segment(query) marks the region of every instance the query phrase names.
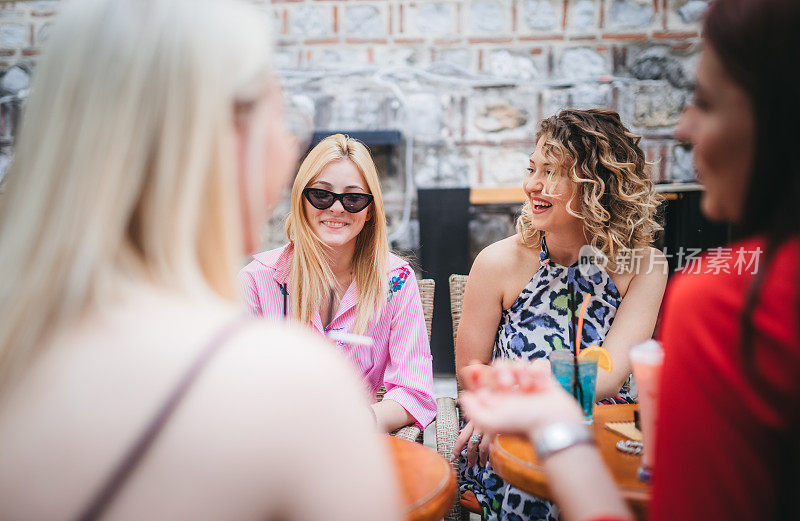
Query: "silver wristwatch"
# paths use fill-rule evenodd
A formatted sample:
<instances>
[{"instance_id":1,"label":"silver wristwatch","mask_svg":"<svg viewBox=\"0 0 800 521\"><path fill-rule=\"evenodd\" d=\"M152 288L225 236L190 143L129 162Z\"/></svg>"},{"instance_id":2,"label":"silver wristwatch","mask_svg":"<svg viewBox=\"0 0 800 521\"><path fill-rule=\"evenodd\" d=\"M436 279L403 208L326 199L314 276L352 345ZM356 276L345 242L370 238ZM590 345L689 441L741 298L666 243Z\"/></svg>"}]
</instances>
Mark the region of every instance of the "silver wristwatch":
<instances>
[{"instance_id":1,"label":"silver wristwatch","mask_svg":"<svg viewBox=\"0 0 800 521\"><path fill-rule=\"evenodd\" d=\"M555 423L544 427L536 434L533 441L539 460L543 462L546 458L555 453L562 451L575 445L584 444L594 444L594 438L592 432L588 426L580 423Z\"/></svg>"}]
</instances>

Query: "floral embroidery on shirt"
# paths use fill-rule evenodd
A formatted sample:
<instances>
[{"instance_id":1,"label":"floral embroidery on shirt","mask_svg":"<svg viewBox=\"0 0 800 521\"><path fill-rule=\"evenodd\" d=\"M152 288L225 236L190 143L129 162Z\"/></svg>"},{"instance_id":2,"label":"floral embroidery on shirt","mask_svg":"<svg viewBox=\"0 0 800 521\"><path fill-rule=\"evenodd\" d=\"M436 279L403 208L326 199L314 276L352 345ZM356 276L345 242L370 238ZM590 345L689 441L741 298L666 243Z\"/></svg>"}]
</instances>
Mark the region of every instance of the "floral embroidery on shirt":
<instances>
[{"instance_id":1,"label":"floral embroidery on shirt","mask_svg":"<svg viewBox=\"0 0 800 521\"><path fill-rule=\"evenodd\" d=\"M391 278L389 282L389 294L387 298L387 302L391 301L393 294L399 291L402 287L410 274L410 270L406 267L400 267L398 275Z\"/></svg>"}]
</instances>

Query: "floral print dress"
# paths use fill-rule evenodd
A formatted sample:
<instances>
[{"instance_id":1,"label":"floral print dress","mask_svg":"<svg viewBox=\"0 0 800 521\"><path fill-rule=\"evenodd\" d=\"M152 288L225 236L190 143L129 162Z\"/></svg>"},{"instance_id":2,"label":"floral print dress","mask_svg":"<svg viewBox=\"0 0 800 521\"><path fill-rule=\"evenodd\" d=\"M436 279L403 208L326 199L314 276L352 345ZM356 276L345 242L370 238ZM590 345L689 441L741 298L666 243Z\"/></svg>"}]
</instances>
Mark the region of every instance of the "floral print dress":
<instances>
[{"instance_id":1,"label":"floral print dress","mask_svg":"<svg viewBox=\"0 0 800 521\"><path fill-rule=\"evenodd\" d=\"M495 340L492 358L523 359L548 358L551 352L558 349L572 348L573 309L582 302L587 292L591 297L584 318L582 337L582 346L602 345L621 302L619 291L605 270L595 268L588 274L576 264L568 267L556 264L549 257L546 245L543 239L540 254L541 266L509 309L503 311ZM459 481L461 492L472 489L483 509L483 519L489 521L558 520L558 511L554 504L521 491L505 483L492 469L489 463L484 468L478 463L471 467L466 466L466 447L459 457ZM600 403L633 403L627 382L617 395ZM570 289L574 295L571 302Z\"/></svg>"}]
</instances>

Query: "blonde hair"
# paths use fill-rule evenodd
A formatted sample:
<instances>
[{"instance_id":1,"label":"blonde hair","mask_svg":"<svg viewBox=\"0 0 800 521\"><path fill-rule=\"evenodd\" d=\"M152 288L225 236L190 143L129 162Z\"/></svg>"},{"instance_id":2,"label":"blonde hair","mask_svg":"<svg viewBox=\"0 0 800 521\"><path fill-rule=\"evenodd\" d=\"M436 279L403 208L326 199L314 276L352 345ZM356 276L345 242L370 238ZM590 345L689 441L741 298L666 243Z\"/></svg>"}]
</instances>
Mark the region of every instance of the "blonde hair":
<instances>
[{"instance_id":1,"label":"blonde hair","mask_svg":"<svg viewBox=\"0 0 800 521\"><path fill-rule=\"evenodd\" d=\"M236 185L235 127L238 116L247 115L270 86L269 67L271 44L266 21L254 8L233 1L195 0L74 0L64 3L39 62L0 209L0 375L0 393L39 355L51 334L92 307L99 307L116 297L126 281L147 281L189 293L213 293L235 300L233 277L242 249Z\"/></svg>"},{"instance_id":2,"label":"blonde hair","mask_svg":"<svg viewBox=\"0 0 800 521\"><path fill-rule=\"evenodd\" d=\"M661 198L656 194L650 173L651 165L647 163L639 144L641 137L628 131L616 112L603 109L566 110L541 122L537 136L537 143L543 138L542 152L547 162L554 166L545 184L545 192L556 183L558 176L565 175L574 183L567 207L569 213L582 220L590 245L605 254L608 260L608 267L613 271L617 269L617 255L623 251L646 247L653 241L655 233L662 229L655 217ZM530 204L528 200L523 206L515 227L524 245L539 248L545 232L534 228ZM573 212L570 207L576 196L581 204L579 213Z\"/></svg>"},{"instance_id":3,"label":"blonde hair","mask_svg":"<svg viewBox=\"0 0 800 521\"><path fill-rule=\"evenodd\" d=\"M337 284L328 260L329 249L314 232L309 224L304 205L302 191L313 182L326 166L332 163L345 160L351 161L358 169L373 197L373 204L367 209L373 214L357 237L352 267L358 292L354 333L363 334L371 320L380 316L388 291L387 259L389 251L383 201L377 171L368 149L359 141L337 133L326 138L313 148L302 163L293 185L291 196L291 209L285 225L286 233L294 248L292 258L290 292L292 296L292 316L304 323L310 323L314 314Z\"/></svg>"}]
</instances>

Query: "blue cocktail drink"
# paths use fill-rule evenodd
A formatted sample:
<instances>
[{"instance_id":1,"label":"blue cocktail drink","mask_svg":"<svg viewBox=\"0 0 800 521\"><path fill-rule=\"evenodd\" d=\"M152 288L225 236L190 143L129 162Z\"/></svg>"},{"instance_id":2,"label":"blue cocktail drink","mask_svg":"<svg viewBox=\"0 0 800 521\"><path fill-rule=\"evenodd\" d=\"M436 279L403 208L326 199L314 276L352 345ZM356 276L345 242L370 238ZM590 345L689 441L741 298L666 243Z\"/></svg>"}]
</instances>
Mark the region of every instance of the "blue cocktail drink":
<instances>
[{"instance_id":1,"label":"blue cocktail drink","mask_svg":"<svg viewBox=\"0 0 800 521\"><path fill-rule=\"evenodd\" d=\"M555 350L550 355L550 361L553 374L564 389L575 398L582 407L587 423L591 423L593 412L597 374L597 358L579 359L577 363L577 382L573 354L567 350Z\"/></svg>"}]
</instances>

